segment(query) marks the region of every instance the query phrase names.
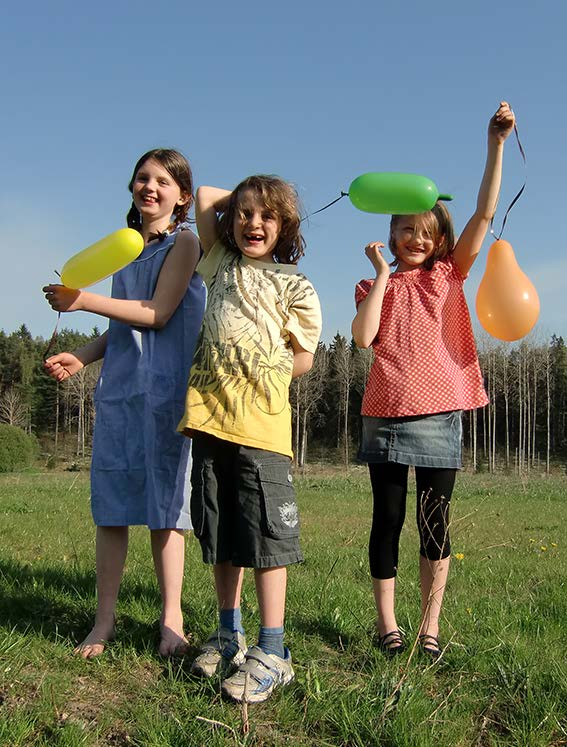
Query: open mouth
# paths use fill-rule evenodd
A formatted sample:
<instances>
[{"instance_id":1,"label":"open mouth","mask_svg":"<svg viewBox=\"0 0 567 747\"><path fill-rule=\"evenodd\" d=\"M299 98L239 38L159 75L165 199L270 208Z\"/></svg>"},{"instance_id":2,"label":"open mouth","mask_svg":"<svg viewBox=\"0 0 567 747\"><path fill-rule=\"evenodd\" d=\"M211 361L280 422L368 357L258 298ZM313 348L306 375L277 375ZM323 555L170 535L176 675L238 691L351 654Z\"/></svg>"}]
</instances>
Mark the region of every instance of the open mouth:
<instances>
[{"instance_id":1,"label":"open mouth","mask_svg":"<svg viewBox=\"0 0 567 747\"><path fill-rule=\"evenodd\" d=\"M252 233L248 233L250 234L245 234L245 238L249 243L253 244L262 242L264 239L263 235Z\"/></svg>"}]
</instances>

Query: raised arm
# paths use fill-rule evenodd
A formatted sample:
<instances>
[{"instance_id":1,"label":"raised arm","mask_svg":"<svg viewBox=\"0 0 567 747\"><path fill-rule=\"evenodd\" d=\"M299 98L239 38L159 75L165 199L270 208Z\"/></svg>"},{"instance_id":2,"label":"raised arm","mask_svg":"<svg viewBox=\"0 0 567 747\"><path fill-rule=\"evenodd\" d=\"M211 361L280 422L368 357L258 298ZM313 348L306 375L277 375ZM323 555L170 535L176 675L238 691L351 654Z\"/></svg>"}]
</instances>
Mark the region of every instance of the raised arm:
<instances>
[{"instance_id":1,"label":"raised arm","mask_svg":"<svg viewBox=\"0 0 567 747\"><path fill-rule=\"evenodd\" d=\"M199 236L204 254L208 254L218 237L218 214L226 209L231 192L223 189L207 186L203 186L198 188L196 195L195 206L195 212Z\"/></svg>"},{"instance_id":2,"label":"raised arm","mask_svg":"<svg viewBox=\"0 0 567 747\"><path fill-rule=\"evenodd\" d=\"M376 278L367 296L358 306L357 313L352 323L351 330L356 345L361 348L368 348L376 337L380 323L382 305L387 282L390 272L389 266L380 250L385 246L380 242L372 242L365 247L365 252L376 271Z\"/></svg>"},{"instance_id":3,"label":"raised arm","mask_svg":"<svg viewBox=\"0 0 567 747\"><path fill-rule=\"evenodd\" d=\"M200 256L199 241L191 231L180 231L162 266L154 293L151 299L132 300L116 299L81 290L70 289L60 285L47 285L43 289L47 300L55 310L63 312L83 310L132 325L157 329L164 327L182 300Z\"/></svg>"},{"instance_id":4,"label":"raised arm","mask_svg":"<svg viewBox=\"0 0 567 747\"><path fill-rule=\"evenodd\" d=\"M462 274L467 275L479 252L496 209L501 184L502 166L504 143L513 129L515 120L514 115L508 103L503 101L489 123L488 132L488 145L486 163L477 199L477 203L475 212L468 222L457 242L453 255L454 259Z\"/></svg>"}]
</instances>

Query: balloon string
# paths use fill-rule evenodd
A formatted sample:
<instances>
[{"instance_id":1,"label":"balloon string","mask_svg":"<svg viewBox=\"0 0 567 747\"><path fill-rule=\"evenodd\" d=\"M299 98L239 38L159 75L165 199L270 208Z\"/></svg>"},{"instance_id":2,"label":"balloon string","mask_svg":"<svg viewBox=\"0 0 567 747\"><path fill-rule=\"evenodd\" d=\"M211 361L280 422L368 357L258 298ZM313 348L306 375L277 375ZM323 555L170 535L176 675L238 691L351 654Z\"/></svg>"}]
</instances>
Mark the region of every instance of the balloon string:
<instances>
[{"instance_id":1,"label":"balloon string","mask_svg":"<svg viewBox=\"0 0 567 747\"><path fill-rule=\"evenodd\" d=\"M521 196L526 186L526 178L521 188L509 205L505 213L499 235L495 238L498 240L500 239L504 230L509 212ZM520 140L516 124L514 124L514 131L517 143L524 162L524 166L526 166L526 158L524 150ZM493 229L494 216L493 216L490 223L490 233L495 236Z\"/></svg>"},{"instance_id":2,"label":"balloon string","mask_svg":"<svg viewBox=\"0 0 567 747\"><path fill-rule=\"evenodd\" d=\"M343 197L348 196L348 192L341 191L340 196L329 203L323 207L305 216L300 220L303 221L316 214L321 212L325 210L343 198Z\"/></svg>"},{"instance_id":3,"label":"balloon string","mask_svg":"<svg viewBox=\"0 0 567 747\"><path fill-rule=\"evenodd\" d=\"M57 338L59 321L61 316L61 312L58 313L57 321L49 342L43 354L43 359L46 359L49 353L53 347ZM60 279L61 277L60 273L56 270L54 270L55 273Z\"/></svg>"},{"instance_id":4,"label":"balloon string","mask_svg":"<svg viewBox=\"0 0 567 747\"><path fill-rule=\"evenodd\" d=\"M56 341L58 333L58 327L61 316L61 312L58 313L57 321L49 342L43 354L43 359L46 359L48 355L52 349Z\"/></svg>"}]
</instances>

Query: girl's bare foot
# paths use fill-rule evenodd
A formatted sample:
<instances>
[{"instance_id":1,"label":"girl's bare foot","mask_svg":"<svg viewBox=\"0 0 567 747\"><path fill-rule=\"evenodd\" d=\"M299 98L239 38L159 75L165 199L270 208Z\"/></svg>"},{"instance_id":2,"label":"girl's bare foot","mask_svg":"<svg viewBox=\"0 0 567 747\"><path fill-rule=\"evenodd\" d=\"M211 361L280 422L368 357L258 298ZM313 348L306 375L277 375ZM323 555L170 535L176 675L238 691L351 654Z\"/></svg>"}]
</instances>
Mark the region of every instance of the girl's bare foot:
<instances>
[{"instance_id":1,"label":"girl's bare foot","mask_svg":"<svg viewBox=\"0 0 567 747\"><path fill-rule=\"evenodd\" d=\"M189 643L183 631L183 619L181 613L171 618L163 619L160 622L160 631L161 637L158 649L159 654L163 656L182 656L188 652L189 648Z\"/></svg>"},{"instance_id":2,"label":"girl's bare foot","mask_svg":"<svg viewBox=\"0 0 567 747\"><path fill-rule=\"evenodd\" d=\"M104 651L107 642L113 639L115 633L114 624L108 625L95 623L94 627L82 642L74 649L73 653L85 659L90 659L101 655Z\"/></svg>"}]
</instances>

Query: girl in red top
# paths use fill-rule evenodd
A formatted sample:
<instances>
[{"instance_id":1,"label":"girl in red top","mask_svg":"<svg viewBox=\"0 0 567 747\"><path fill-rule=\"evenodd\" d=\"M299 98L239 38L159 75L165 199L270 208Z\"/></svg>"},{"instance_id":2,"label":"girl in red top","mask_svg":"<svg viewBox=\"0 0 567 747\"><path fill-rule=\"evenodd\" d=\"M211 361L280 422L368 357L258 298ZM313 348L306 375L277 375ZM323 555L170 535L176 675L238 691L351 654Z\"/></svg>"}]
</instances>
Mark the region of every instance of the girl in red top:
<instances>
[{"instance_id":1,"label":"girl in red top","mask_svg":"<svg viewBox=\"0 0 567 747\"><path fill-rule=\"evenodd\" d=\"M419 215L394 215L391 220L389 246L394 258L394 273L381 253L382 243L372 241L364 250L375 270L375 279L361 281L356 288L357 313L351 328L358 347L373 347L374 361L363 399L360 458L369 464L374 504L369 553L377 615L378 646L391 656L404 650L404 640L396 621L394 605L399 539L404 520L409 466L415 467L417 491L417 521L420 537L420 570L422 620L419 632L421 649L434 659L441 653L438 637L439 618L450 560L448 513L456 472L461 466L461 412L487 403L462 284L479 252L496 207L501 181L503 146L514 125L514 114L504 101L489 122L487 159L474 213L455 244L451 215L441 202L430 211Z\"/></svg>"}]
</instances>

